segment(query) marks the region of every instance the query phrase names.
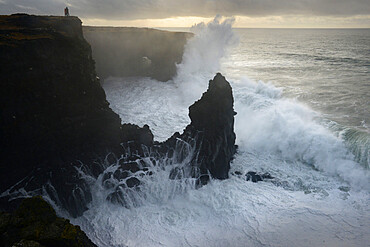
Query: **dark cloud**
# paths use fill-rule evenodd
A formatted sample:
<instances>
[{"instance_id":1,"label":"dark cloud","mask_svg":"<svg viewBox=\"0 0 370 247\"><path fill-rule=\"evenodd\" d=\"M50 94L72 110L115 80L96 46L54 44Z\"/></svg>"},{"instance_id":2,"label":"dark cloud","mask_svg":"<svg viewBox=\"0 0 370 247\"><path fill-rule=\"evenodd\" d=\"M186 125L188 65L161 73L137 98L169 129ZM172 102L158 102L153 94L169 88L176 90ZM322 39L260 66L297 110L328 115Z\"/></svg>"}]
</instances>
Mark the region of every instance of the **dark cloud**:
<instances>
[{"instance_id":1,"label":"dark cloud","mask_svg":"<svg viewBox=\"0 0 370 247\"><path fill-rule=\"evenodd\" d=\"M117 19L125 19L164 18L178 16L193 16L210 17L219 14L227 16L235 15L250 16L293 15L326 16L343 16L366 15L370 15L370 4L369 0L103 0L7 0L0 0L0 14L9 14L19 12L38 14L55 15L61 15L65 6L70 6L71 14L86 18Z\"/></svg>"}]
</instances>

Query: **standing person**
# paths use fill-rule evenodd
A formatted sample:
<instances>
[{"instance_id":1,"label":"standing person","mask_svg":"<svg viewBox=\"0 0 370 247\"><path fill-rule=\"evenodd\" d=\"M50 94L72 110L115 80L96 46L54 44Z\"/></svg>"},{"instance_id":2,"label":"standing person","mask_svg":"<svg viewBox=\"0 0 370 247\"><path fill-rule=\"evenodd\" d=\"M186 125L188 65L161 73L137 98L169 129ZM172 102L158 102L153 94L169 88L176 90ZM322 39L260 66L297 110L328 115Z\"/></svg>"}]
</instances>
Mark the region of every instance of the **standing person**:
<instances>
[{"instance_id":1,"label":"standing person","mask_svg":"<svg viewBox=\"0 0 370 247\"><path fill-rule=\"evenodd\" d=\"M69 10L67 6L64 10L64 12L65 16L69 16Z\"/></svg>"}]
</instances>

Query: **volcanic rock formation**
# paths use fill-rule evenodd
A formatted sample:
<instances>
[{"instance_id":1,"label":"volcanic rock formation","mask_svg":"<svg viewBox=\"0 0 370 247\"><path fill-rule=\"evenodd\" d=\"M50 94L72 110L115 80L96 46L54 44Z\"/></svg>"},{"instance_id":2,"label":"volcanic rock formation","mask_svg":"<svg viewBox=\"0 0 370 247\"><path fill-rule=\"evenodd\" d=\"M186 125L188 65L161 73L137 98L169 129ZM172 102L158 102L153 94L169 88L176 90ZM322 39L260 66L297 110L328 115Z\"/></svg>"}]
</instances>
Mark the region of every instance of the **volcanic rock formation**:
<instances>
[{"instance_id":1,"label":"volcanic rock formation","mask_svg":"<svg viewBox=\"0 0 370 247\"><path fill-rule=\"evenodd\" d=\"M196 169L202 184L209 180L209 175L217 179L224 179L228 178L228 174L230 167L230 163L236 151L234 127L234 116L236 113L233 108L233 100L232 89L230 85L222 75L218 73L213 80L210 80L208 89L199 100L189 107L189 116L192 122L185 128L183 135L176 134L164 143L167 148L171 148L176 139L181 139L187 142L194 142L195 148L194 156L192 159L193 170ZM191 176L195 176L194 171Z\"/></svg>"}]
</instances>

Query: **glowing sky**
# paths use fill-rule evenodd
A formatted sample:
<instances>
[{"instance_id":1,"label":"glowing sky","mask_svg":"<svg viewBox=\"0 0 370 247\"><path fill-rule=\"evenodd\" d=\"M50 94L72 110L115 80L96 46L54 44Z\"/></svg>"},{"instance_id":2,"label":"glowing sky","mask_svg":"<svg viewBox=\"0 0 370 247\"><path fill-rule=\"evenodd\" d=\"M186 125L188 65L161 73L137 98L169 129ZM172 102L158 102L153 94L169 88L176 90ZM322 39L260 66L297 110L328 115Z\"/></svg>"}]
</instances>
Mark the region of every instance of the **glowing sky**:
<instances>
[{"instance_id":1,"label":"glowing sky","mask_svg":"<svg viewBox=\"0 0 370 247\"><path fill-rule=\"evenodd\" d=\"M48 15L62 15L65 6L69 6L71 15L79 16L85 25L135 26L162 27L187 27L202 21L208 21L217 14L236 17L235 27L347 27L363 27L370 28L370 0L364 0L103 0L0 0L0 14L24 13Z\"/></svg>"}]
</instances>

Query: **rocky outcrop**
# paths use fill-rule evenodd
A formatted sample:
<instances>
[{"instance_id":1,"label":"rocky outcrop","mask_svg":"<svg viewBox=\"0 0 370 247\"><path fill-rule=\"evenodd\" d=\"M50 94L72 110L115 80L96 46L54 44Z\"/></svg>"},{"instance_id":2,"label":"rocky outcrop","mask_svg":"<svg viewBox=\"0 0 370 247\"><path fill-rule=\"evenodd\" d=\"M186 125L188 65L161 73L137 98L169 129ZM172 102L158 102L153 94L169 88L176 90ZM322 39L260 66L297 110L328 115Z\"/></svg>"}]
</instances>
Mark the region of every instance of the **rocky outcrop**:
<instances>
[{"instance_id":1,"label":"rocky outcrop","mask_svg":"<svg viewBox=\"0 0 370 247\"><path fill-rule=\"evenodd\" d=\"M183 140L195 146L195 151L192 160L190 175L199 177L201 183L204 184L209 180L209 175L217 179L224 179L228 178L228 173L230 169L230 163L236 151L234 127L234 116L236 113L233 108L233 100L232 89L230 85L219 72L209 83L208 89L199 100L189 107L189 116L192 122L186 128L182 135L176 134L164 143L163 145L169 148L179 139Z\"/></svg>"},{"instance_id":2,"label":"rocky outcrop","mask_svg":"<svg viewBox=\"0 0 370 247\"><path fill-rule=\"evenodd\" d=\"M176 65L182 61L183 51L188 38L192 37L192 33L178 32L171 32L147 28L119 27L93 27L85 26L83 29L84 36L91 45L93 58L96 62L96 66L97 72L100 78L104 79L110 76L118 77L135 76L147 76L162 81L167 81L173 78L176 73Z\"/></svg>"},{"instance_id":3,"label":"rocky outcrop","mask_svg":"<svg viewBox=\"0 0 370 247\"><path fill-rule=\"evenodd\" d=\"M72 225L69 220L58 217L52 207L40 197L29 198L24 199L18 209L13 214L0 212L0 245L4 247L12 247L10 246L25 247L29 246L35 247L39 246L48 247L54 247L58 246L69 247L95 247L96 245L91 242L79 226Z\"/></svg>"},{"instance_id":4,"label":"rocky outcrop","mask_svg":"<svg viewBox=\"0 0 370 247\"><path fill-rule=\"evenodd\" d=\"M191 122L185 129L182 134L176 133L166 141L162 143L155 143L149 146L143 146L144 150L148 150L147 154L143 151L140 155L130 152L127 157L123 157L117 162L115 170L110 169L104 173L102 184L106 189L113 191L108 195L107 199L113 203L120 204L126 207L134 207L140 205L140 201L137 196L140 192L141 180L142 176L152 176L151 168L159 163L163 166L169 166L173 167L169 175L169 179L174 179L195 178L197 186L205 185L211 177L215 179L224 179L228 178L230 167L230 163L236 151L234 127L234 119L233 98L231 86L219 72L212 81L210 79L208 89L199 100L189 107L189 115ZM133 144L127 143L126 145L128 150Z\"/></svg>"}]
</instances>

